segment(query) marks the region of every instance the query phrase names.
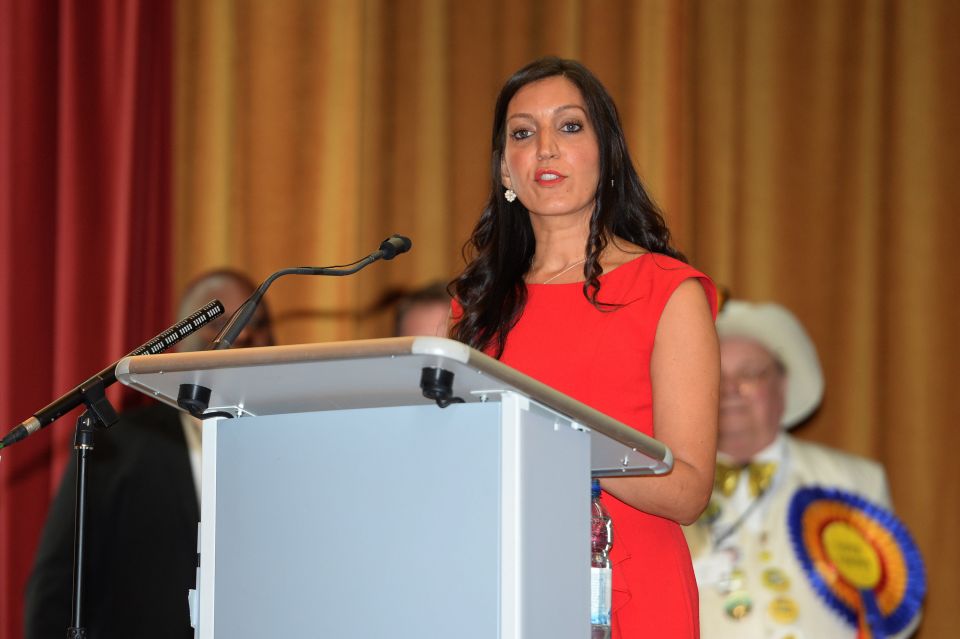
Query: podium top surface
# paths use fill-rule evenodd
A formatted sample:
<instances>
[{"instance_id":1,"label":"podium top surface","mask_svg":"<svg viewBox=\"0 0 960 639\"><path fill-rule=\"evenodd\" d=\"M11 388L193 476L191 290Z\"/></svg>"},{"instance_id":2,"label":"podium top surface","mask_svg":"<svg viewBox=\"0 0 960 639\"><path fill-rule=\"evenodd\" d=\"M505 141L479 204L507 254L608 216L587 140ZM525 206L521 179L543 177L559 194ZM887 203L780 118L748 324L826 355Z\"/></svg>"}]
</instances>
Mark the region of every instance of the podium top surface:
<instances>
[{"instance_id":1,"label":"podium top surface","mask_svg":"<svg viewBox=\"0 0 960 639\"><path fill-rule=\"evenodd\" d=\"M180 384L197 384L211 389L210 410L225 411L240 417L347 409L431 404L423 395L420 386L422 368L442 368L454 374L453 395L469 402L498 401L503 392L513 392L535 401L590 431L593 448L608 448L606 459L616 458L618 462L593 474L601 476L668 473L673 463L671 451L664 444L460 342L440 337L401 337L393 338L126 357L117 364L116 376L123 384L176 407Z\"/></svg>"}]
</instances>

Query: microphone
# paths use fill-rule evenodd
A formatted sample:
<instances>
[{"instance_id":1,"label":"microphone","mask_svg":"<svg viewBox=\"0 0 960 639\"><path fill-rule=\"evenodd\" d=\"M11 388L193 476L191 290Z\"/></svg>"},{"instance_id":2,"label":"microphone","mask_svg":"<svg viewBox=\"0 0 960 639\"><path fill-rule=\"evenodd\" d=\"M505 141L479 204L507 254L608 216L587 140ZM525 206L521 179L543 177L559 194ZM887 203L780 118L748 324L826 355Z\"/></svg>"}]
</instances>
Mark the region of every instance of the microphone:
<instances>
[{"instance_id":1,"label":"microphone","mask_svg":"<svg viewBox=\"0 0 960 639\"><path fill-rule=\"evenodd\" d=\"M384 260L392 260L395 256L406 252L410 250L412 243L409 238L399 235L394 234L381 243L378 252Z\"/></svg>"},{"instance_id":2,"label":"microphone","mask_svg":"<svg viewBox=\"0 0 960 639\"><path fill-rule=\"evenodd\" d=\"M221 331L211 343L209 350L229 349L251 319L267 289L277 278L289 274L312 275L343 276L355 273L378 260L392 260L395 256L409 251L412 246L411 239L395 234L382 241L378 250L357 261L347 265L352 268L330 267L296 267L279 270L270 275L246 301L234 313Z\"/></svg>"},{"instance_id":3,"label":"microphone","mask_svg":"<svg viewBox=\"0 0 960 639\"><path fill-rule=\"evenodd\" d=\"M0 442L0 449L12 445L51 423L66 413L88 400L87 395L89 389L99 383L105 388L116 381L115 370L118 360L37 412L7 433ZM220 301L215 299L188 317L182 320L131 352L128 356L159 354L166 350L203 326L224 314L224 307Z\"/></svg>"}]
</instances>

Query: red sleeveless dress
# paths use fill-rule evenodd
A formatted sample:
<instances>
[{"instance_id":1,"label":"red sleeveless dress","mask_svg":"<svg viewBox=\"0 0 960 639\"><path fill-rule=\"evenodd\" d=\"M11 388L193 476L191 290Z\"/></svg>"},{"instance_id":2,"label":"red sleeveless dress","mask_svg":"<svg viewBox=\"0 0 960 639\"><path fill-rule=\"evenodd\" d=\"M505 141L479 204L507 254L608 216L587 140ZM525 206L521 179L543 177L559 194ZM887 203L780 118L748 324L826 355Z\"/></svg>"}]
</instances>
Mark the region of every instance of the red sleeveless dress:
<instances>
[{"instance_id":1,"label":"red sleeveless dress","mask_svg":"<svg viewBox=\"0 0 960 639\"><path fill-rule=\"evenodd\" d=\"M650 361L658 321L669 298L682 281L691 278L700 279L715 317L717 295L711 280L684 263L660 254L648 252L601 276L599 301L621 305L611 310L598 310L583 296L582 283L527 285L528 298L519 321L510 332L500 361L647 434L656 437L652 416ZM665 639L699 637L698 592L687 546L678 523L637 510L604 492L602 499L614 523L614 541L611 553L613 568L612 636L616 639L658 638Z\"/></svg>"}]
</instances>

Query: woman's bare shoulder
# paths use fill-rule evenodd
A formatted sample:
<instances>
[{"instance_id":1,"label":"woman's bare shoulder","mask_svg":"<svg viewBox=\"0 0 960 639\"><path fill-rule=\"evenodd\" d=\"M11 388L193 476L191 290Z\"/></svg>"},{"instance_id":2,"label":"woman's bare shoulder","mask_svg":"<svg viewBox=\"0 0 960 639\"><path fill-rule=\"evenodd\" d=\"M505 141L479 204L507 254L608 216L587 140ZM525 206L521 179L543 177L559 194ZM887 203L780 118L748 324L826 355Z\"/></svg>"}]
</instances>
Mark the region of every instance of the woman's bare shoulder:
<instances>
[{"instance_id":1,"label":"woman's bare shoulder","mask_svg":"<svg viewBox=\"0 0 960 639\"><path fill-rule=\"evenodd\" d=\"M605 248L601 261L604 272L608 272L649 252L647 249L619 237L615 237L610 240Z\"/></svg>"}]
</instances>

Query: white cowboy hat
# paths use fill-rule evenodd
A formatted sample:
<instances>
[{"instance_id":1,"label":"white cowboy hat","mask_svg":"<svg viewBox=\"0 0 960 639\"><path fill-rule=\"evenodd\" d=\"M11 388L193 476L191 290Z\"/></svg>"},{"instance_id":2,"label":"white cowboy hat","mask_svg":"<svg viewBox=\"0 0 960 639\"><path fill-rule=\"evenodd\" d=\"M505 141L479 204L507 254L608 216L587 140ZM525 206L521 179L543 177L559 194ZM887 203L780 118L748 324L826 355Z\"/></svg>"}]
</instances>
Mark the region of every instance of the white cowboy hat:
<instances>
[{"instance_id":1,"label":"white cowboy hat","mask_svg":"<svg viewBox=\"0 0 960 639\"><path fill-rule=\"evenodd\" d=\"M719 337L743 337L755 340L772 353L786 368L787 384L784 413L781 419L781 425L788 429L802 422L813 413L820 404L824 389L824 379L815 346L800 323L792 313L780 305L772 303L752 303L736 300L727 300L718 316L716 324Z\"/></svg>"}]
</instances>

